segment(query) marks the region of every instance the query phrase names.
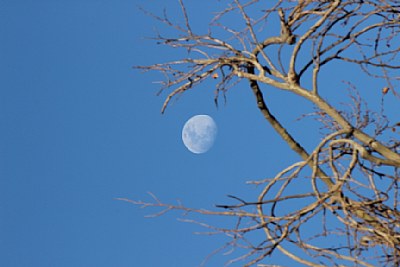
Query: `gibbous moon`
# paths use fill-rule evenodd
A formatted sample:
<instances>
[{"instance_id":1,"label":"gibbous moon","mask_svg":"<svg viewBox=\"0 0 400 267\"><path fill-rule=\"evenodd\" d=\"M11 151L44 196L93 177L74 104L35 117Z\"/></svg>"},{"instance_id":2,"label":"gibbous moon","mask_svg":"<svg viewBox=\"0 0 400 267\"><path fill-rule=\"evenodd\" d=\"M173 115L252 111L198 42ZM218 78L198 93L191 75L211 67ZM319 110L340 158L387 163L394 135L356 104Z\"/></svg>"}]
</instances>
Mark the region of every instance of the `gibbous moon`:
<instances>
[{"instance_id":1,"label":"gibbous moon","mask_svg":"<svg viewBox=\"0 0 400 267\"><path fill-rule=\"evenodd\" d=\"M210 116L206 115L196 115L189 119L185 124L182 130L182 139L184 144L188 149L190 151L196 154L204 153L208 151L213 145L217 134L217 127L215 121Z\"/></svg>"}]
</instances>

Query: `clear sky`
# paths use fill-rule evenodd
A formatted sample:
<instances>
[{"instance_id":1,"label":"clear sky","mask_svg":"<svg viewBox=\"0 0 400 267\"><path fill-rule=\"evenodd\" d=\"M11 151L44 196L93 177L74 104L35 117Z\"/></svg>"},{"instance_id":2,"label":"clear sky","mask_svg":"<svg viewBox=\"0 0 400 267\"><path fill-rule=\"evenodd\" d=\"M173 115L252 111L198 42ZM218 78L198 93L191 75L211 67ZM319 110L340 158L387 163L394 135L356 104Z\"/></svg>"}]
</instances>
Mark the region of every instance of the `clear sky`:
<instances>
[{"instance_id":1,"label":"clear sky","mask_svg":"<svg viewBox=\"0 0 400 267\"><path fill-rule=\"evenodd\" d=\"M152 82L162 77L154 73L141 73L131 67L164 61L178 55L175 51L156 46L153 41L142 38L154 36L158 24L138 10L139 5L159 13L165 5L172 14L178 14L177 1L101 0L73 1L51 0L28 1L0 0L0 223L0 266L198 266L209 253L229 239L192 234L203 229L197 226L177 221L181 213L173 213L151 219L143 217L157 210L146 210L125 202L114 200L121 197L145 200L151 200L147 193L152 192L165 202L174 202L179 199L188 206L199 208L213 208L214 204L230 203L227 194L256 198L257 189L245 184L246 180L261 179L276 174L280 169L298 159L270 128L259 113L250 90L243 85L229 91L227 104L216 108L213 101L214 86L211 82L173 102L163 116L160 111L165 95L157 96L158 86ZM207 114L213 117L218 126L218 135L214 147L205 154L193 154L184 147L181 140L181 129L187 119L196 114ZM270 104L275 113L283 112L282 119L292 127L303 109L297 105L298 99L285 95L285 99L278 97ZM210 3L191 2L189 11L194 11L194 23L206 22L199 19L211 15ZM207 266L221 266L230 256L213 257ZM308 144L314 144L318 132L312 132L303 140ZM234 221L222 219L219 223L233 225ZM293 106L293 114L283 111L289 106Z\"/></svg>"}]
</instances>

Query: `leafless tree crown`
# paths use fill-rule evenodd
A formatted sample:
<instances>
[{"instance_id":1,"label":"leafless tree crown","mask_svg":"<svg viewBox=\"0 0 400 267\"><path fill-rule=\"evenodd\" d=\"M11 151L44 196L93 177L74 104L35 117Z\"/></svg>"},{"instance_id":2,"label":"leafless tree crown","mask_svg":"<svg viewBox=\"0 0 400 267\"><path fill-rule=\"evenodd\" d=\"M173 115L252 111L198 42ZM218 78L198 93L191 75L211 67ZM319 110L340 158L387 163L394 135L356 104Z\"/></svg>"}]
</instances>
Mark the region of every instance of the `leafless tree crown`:
<instances>
[{"instance_id":1,"label":"leafless tree crown","mask_svg":"<svg viewBox=\"0 0 400 267\"><path fill-rule=\"evenodd\" d=\"M216 100L239 82L247 82L249 89L254 93L256 105L266 120L295 153L300 156L300 161L292 164L273 177L260 181L249 181L261 188L252 200L245 200L235 196L229 196L237 204L217 205L215 210L194 209L183 206L163 203L154 196L154 202L131 201L138 205L162 207L160 214L173 209L194 212L212 216L228 216L238 221L235 228L218 228L204 223L196 222L230 238L224 247L239 248L245 251L241 256L232 259L227 263L241 262L245 266L279 266L265 264L269 256L279 251L297 263L306 266L400 266L400 221L398 181L400 173L399 135L400 123L391 121L385 115L383 105L385 98L389 97L398 101L400 97L396 89L398 85L400 64L399 58L400 2L381 0L324 1L304 0L245 1L235 0L226 4L226 8L219 12L209 24L209 31L205 34L197 34L192 29L189 15L181 0L183 23L172 22L167 15L162 16L150 15L177 31L176 38L166 38L160 34L156 40L161 44L185 49L189 52L181 59L170 62L138 67L143 70L160 71L166 78L161 89L169 92L162 109L163 113L172 98L194 88L208 79L217 79ZM315 106L315 112L303 116L312 115L325 131L322 140L312 151L307 151L295 137L297 133L291 134L271 112L262 91L264 87L286 91L307 100ZM356 82L348 81L347 85L352 92L349 97L350 109L345 110L327 101L323 96L325 88L319 79L322 71L330 71L337 65L358 69L367 77L382 80L383 87L379 89L382 100L381 110L376 111L370 110L356 89ZM257 232L263 237L261 242L255 243L248 235ZM292 190L301 182L302 192ZM392 109L400 112L398 105Z\"/></svg>"}]
</instances>

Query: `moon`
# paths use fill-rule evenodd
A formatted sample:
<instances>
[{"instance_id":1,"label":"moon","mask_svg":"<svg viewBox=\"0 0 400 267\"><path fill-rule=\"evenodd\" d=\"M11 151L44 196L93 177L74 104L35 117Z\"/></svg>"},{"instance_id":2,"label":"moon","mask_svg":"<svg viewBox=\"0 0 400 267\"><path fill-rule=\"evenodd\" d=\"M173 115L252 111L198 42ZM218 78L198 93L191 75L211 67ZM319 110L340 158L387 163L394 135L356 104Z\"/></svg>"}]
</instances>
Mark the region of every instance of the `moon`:
<instances>
[{"instance_id":1,"label":"moon","mask_svg":"<svg viewBox=\"0 0 400 267\"><path fill-rule=\"evenodd\" d=\"M187 149L193 153L198 154L204 153L208 151L213 145L216 138L217 132L217 126L213 118L207 115L195 115L188 120L183 127L182 132L182 138L183 142Z\"/></svg>"}]
</instances>

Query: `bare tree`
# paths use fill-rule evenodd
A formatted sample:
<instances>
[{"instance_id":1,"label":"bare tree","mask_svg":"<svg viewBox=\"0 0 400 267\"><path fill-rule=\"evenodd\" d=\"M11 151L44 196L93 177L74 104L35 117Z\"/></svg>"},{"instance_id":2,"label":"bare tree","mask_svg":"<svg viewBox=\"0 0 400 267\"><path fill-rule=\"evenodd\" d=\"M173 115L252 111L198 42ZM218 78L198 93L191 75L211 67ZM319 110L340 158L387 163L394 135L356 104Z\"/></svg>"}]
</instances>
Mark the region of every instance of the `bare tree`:
<instances>
[{"instance_id":1,"label":"bare tree","mask_svg":"<svg viewBox=\"0 0 400 267\"><path fill-rule=\"evenodd\" d=\"M167 15L161 16L149 14L177 31L177 37L169 38L159 35L156 40L161 44L186 49L189 53L177 61L137 67L146 71L160 71L166 78L161 90L171 90L162 108L163 113L172 98L196 87L206 80L218 77L216 100L239 82L247 82L255 97L255 103L266 120L295 153L299 154L301 160L287 167L274 177L260 181L251 181L263 188L254 201L248 201L234 196L230 197L238 203L231 205L217 205L215 210L194 209L179 205L166 204L154 197L154 202L130 201L139 205L160 207L162 211L158 215L170 210L184 210L212 216L230 216L237 220L236 227L223 229L202 223L202 225L232 238L225 246L246 248L248 252L228 262L244 261L244 266L273 266L263 264L266 258L278 251L300 264L306 266L400 266L400 212L398 208L400 165L398 123L391 122L385 114L384 97L390 97L399 100L399 95L395 88L399 82L400 18L400 2L387 0L334 0L330 1L296 0L233 0L209 22L209 33L197 35L193 30L184 3L180 0L183 17L183 24L171 21ZM313 118L320 123L323 134L321 143L308 152L296 137L299 133L289 133L276 116L272 114L263 93L263 87L285 91L307 100L315 106L314 112L300 115ZM350 108L327 102L323 95L325 90L331 90L319 80L321 72L329 73L337 64L359 68L366 77L382 80L381 106L377 112L369 108L357 90L355 81L348 81L347 85L351 90L347 102ZM262 242L254 243L246 236L257 231L263 236ZM289 190L301 182L304 192ZM228 16L239 16L234 25L229 24ZM270 25L281 25L275 36ZM391 109L400 111L398 104ZM238 29L238 19L243 27Z\"/></svg>"}]
</instances>

